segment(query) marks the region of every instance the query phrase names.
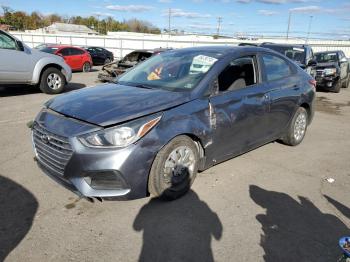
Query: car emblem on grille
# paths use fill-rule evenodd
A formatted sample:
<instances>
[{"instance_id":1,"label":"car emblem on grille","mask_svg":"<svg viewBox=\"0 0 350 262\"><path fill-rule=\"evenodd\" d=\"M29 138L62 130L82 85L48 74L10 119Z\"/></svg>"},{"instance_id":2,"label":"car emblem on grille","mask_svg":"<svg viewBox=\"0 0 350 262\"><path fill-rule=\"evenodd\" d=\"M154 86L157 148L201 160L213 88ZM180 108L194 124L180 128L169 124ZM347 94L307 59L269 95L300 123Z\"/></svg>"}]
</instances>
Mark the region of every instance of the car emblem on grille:
<instances>
[{"instance_id":1,"label":"car emblem on grille","mask_svg":"<svg viewBox=\"0 0 350 262\"><path fill-rule=\"evenodd\" d=\"M50 137L44 134L42 135L40 136L42 137L40 137L42 141L46 144L48 144L50 141Z\"/></svg>"}]
</instances>

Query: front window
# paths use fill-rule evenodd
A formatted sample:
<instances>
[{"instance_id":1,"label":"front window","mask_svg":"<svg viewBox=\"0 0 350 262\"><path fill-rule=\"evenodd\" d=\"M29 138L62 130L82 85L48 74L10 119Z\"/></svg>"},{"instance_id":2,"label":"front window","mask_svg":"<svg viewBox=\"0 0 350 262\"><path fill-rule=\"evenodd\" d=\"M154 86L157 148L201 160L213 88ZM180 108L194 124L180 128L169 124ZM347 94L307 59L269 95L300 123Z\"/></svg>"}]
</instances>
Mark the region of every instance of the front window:
<instances>
[{"instance_id":1,"label":"front window","mask_svg":"<svg viewBox=\"0 0 350 262\"><path fill-rule=\"evenodd\" d=\"M15 41L11 38L8 36L4 34L0 34L0 49L4 49L17 50L17 46Z\"/></svg>"},{"instance_id":2,"label":"front window","mask_svg":"<svg viewBox=\"0 0 350 262\"><path fill-rule=\"evenodd\" d=\"M337 62L338 58L337 60L337 53L333 52L329 53L319 53L315 55L317 63L322 63L333 62Z\"/></svg>"},{"instance_id":3,"label":"front window","mask_svg":"<svg viewBox=\"0 0 350 262\"><path fill-rule=\"evenodd\" d=\"M129 71L119 78L118 83L126 85L137 86L149 88L156 88L165 89L173 91L184 91L194 89L202 78L222 55L222 54L216 52L202 51L170 51L152 57Z\"/></svg>"}]
</instances>

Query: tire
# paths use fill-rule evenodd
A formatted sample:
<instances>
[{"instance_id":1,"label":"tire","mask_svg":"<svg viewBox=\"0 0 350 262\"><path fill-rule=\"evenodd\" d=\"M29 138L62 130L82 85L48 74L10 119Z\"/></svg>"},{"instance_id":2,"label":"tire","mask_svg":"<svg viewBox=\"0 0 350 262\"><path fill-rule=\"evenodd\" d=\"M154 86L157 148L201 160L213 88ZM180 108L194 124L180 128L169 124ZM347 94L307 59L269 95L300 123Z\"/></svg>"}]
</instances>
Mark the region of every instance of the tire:
<instances>
[{"instance_id":1,"label":"tire","mask_svg":"<svg viewBox=\"0 0 350 262\"><path fill-rule=\"evenodd\" d=\"M199 155L197 147L193 141L189 137L181 135L181 136L176 137L172 140L159 151L152 165L148 182L148 189L150 194L154 197L159 197L166 200L174 200L181 197L188 192L196 176L198 169ZM184 155L187 155L187 161L181 161L181 159L185 160Z\"/></svg>"},{"instance_id":2,"label":"tire","mask_svg":"<svg viewBox=\"0 0 350 262\"><path fill-rule=\"evenodd\" d=\"M48 68L42 73L39 86L40 90L44 93L49 94L58 94L62 92L63 92L66 82L65 78L61 71L56 68L52 67Z\"/></svg>"},{"instance_id":3,"label":"tire","mask_svg":"<svg viewBox=\"0 0 350 262\"><path fill-rule=\"evenodd\" d=\"M340 79L339 79L336 84L333 90L334 93L339 93L341 89L342 84L341 83Z\"/></svg>"},{"instance_id":4,"label":"tire","mask_svg":"<svg viewBox=\"0 0 350 262\"><path fill-rule=\"evenodd\" d=\"M111 63L111 59L110 58L106 58L104 62L104 64L106 64Z\"/></svg>"},{"instance_id":5,"label":"tire","mask_svg":"<svg viewBox=\"0 0 350 262\"><path fill-rule=\"evenodd\" d=\"M307 130L308 118L308 114L305 108L301 107L299 107L294 116L287 131L287 132L282 140L284 144L292 146L295 146L301 143L305 136Z\"/></svg>"},{"instance_id":6,"label":"tire","mask_svg":"<svg viewBox=\"0 0 350 262\"><path fill-rule=\"evenodd\" d=\"M91 64L89 62L85 62L83 65L82 71L86 73L86 72L90 72L91 70Z\"/></svg>"},{"instance_id":7,"label":"tire","mask_svg":"<svg viewBox=\"0 0 350 262\"><path fill-rule=\"evenodd\" d=\"M348 78L344 87L345 88L349 88L350 86L350 72L348 75Z\"/></svg>"}]
</instances>

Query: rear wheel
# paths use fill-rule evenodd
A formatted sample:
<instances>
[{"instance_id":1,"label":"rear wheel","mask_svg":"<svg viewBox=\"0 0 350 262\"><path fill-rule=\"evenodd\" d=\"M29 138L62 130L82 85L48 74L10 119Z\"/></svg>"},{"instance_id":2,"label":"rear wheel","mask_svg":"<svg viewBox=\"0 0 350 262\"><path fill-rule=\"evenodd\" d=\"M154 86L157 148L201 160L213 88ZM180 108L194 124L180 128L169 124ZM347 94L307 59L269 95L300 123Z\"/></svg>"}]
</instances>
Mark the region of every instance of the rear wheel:
<instances>
[{"instance_id":1,"label":"rear wheel","mask_svg":"<svg viewBox=\"0 0 350 262\"><path fill-rule=\"evenodd\" d=\"M194 142L188 136L178 136L168 143L163 149L159 151L152 165L149 177L148 188L150 194L155 197L160 197L167 200L173 200L179 198L188 192L196 176L198 169L198 162L199 156L197 148Z\"/></svg>"},{"instance_id":2,"label":"rear wheel","mask_svg":"<svg viewBox=\"0 0 350 262\"><path fill-rule=\"evenodd\" d=\"M91 64L89 62L85 62L83 65L83 72L90 72L91 70Z\"/></svg>"},{"instance_id":3,"label":"rear wheel","mask_svg":"<svg viewBox=\"0 0 350 262\"><path fill-rule=\"evenodd\" d=\"M350 84L350 74L349 72L348 77L346 83L344 87L345 88L349 88Z\"/></svg>"},{"instance_id":4,"label":"rear wheel","mask_svg":"<svg viewBox=\"0 0 350 262\"><path fill-rule=\"evenodd\" d=\"M61 72L61 71L56 68L47 68L42 74L39 87L41 91L47 94L57 94L61 93L64 89L65 83L65 78Z\"/></svg>"},{"instance_id":5,"label":"rear wheel","mask_svg":"<svg viewBox=\"0 0 350 262\"><path fill-rule=\"evenodd\" d=\"M295 146L301 143L305 136L305 135L307 128L308 118L308 114L304 107L299 107L295 114L293 118L286 134L284 138L282 138L282 141L286 144L291 146Z\"/></svg>"}]
</instances>

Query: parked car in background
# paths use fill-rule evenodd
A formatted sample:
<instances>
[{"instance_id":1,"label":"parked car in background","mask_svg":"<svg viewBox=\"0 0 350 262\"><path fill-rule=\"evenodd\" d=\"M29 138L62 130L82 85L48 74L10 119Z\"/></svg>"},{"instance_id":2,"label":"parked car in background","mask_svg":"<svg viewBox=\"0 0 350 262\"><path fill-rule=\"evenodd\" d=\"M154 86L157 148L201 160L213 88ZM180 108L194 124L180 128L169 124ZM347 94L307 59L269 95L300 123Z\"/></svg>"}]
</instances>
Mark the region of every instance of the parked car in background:
<instances>
[{"instance_id":1,"label":"parked car in background","mask_svg":"<svg viewBox=\"0 0 350 262\"><path fill-rule=\"evenodd\" d=\"M102 67L101 71L98 75L98 79L102 82L110 82L114 81L115 78L134 66L139 63L147 59L152 56L168 50L171 50L169 49L163 49L159 48L161 49L151 49L137 50L130 53L120 60L106 65Z\"/></svg>"},{"instance_id":2,"label":"parked car in background","mask_svg":"<svg viewBox=\"0 0 350 262\"><path fill-rule=\"evenodd\" d=\"M58 182L74 192L85 197L122 197L128 199L140 198L149 195L171 199L178 198L188 191L196 176L198 170L204 170L216 164L275 140L280 139L288 145L295 146L302 142L314 114L315 80L284 56L270 50L257 47L242 47L214 46L179 49L161 53L141 63L120 76L117 83L106 84L80 90L57 97L47 102L34 121L32 129L35 157L40 168Z\"/></svg>"},{"instance_id":3,"label":"parked car in background","mask_svg":"<svg viewBox=\"0 0 350 262\"><path fill-rule=\"evenodd\" d=\"M54 94L61 93L64 89L65 85L71 80L72 74L71 69L62 58L51 54L42 53L35 49L32 49L13 36L5 32L0 30L0 84L21 84L38 85L43 93Z\"/></svg>"},{"instance_id":4,"label":"parked car in background","mask_svg":"<svg viewBox=\"0 0 350 262\"><path fill-rule=\"evenodd\" d=\"M94 65L102 65L107 64L113 62L114 58L114 57L113 53L103 48L99 47L85 47L87 48L83 48L90 53Z\"/></svg>"},{"instance_id":5,"label":"parked car in background","mask_svg":"<svg viewBox=\"0 0 350 262\"><path fill-rule=\"evenodd\" d=\"M314 57L313 51L310 45L300 45L284 44L266 43L262 43L259 47L269 48L286 56L290 59L294 61L303 69L309 74L314 77L316 76L316 67L317 63Z\"/></svg>"},{"instance_id":6,"label":"parked car in background","mask_svg":"<svg viewBox=\"0 0 350 262\"><path fill-rule=\"evenodd\" d=\"M317 62L316 75L317 87L324 88L332 91L337 93L340 92L341 87L347 88L350 84L350 68L349 63L343 51L327 51L325 52L321 52L315 53L315 57Z\"/></svg>"},{"instance_id":7,"label":"parked car in background","mask_svg":"<svg viewBox=\"0 0 350 262\"><path fill-rule=\"evenodd\" d=\"M43 52L57 55L63 57L66 63L70 66L73 71L80 71L87 72L91 71L93 63L90 54L84 49L77 47L62 45L49 45L42 48L38 49Z\"/></svg>"}]
</instances>

